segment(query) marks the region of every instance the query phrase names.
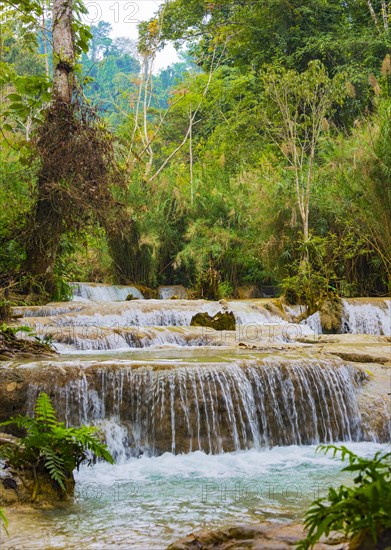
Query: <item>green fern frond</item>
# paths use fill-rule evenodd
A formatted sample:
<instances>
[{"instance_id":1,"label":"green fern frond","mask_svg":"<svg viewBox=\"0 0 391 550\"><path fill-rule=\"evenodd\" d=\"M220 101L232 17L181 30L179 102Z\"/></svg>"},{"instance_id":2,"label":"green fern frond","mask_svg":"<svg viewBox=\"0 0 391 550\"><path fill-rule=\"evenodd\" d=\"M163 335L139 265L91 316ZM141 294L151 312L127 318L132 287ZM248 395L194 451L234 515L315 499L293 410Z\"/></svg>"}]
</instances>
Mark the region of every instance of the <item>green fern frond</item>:
<instances>
[{"instance_id":1,"label":"green fern frond","mask_svg":"<svg viewBox=\"0 0 391 550\"><path fill-rule=\"evenodd\" d=\"M112 464L114 461L106 445L99 440L96 427L82 426L78 428L66 427L64 423L57 420L57 415L49 397L46 393L41 392L38 397L34 408L35 416L31 418L26 416L19 416L2 423L2 425L14 424L26 430L27 434L22 440L19 447L4 447L2 455L15 470L22 472L31 468L33 464L43 466L52 479L58 484L62 491L66 491L64 480L72 477L74 469L87 459L90 465L92 461L88 459L87 450L96 457L104 460Z\"/></svg>"},{"instance_id":2,"label":"green fern frond","mask_svg":"<svg viewBox=\"0 0 391 550\"><path fill-rule=\"evenodd\" d=\"M45 448L41 450L45 458L45 462L44 463L45 467L54 481L55 481L59 484L63 491L65 491L64 481L66 477L65 466L64 461L62 457L57 455L51 448Z\"/></svg>"},{"instance_id":3,"label":"green fern frond","mask_svg":"<svg viewBox=\"0 0 391 550\"><path fill-rule=\"evenodd\" d=\"M57 423L57 415L55 410L48 395L41 391L37 398L37 400L34 409L35 417L39 422L48 424L49 425L53 425Z\"/></svg>"}]
</instances>

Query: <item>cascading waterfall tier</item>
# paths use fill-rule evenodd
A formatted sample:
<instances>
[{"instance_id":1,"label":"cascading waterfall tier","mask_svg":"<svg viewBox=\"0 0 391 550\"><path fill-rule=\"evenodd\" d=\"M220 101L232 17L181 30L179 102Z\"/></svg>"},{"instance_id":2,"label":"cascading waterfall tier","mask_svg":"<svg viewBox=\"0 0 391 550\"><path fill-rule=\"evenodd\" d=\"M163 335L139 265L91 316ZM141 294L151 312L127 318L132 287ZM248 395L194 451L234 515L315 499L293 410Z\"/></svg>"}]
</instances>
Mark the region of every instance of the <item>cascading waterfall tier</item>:
<instances>
[{"instance_id":1,"label":"cascading waterfall tier","mask_svg":"<svg viewBox=\"0 0 391 550\"><path fill-rule=\"evenodd\" d=\"M155 456L165 452L185 453L197 450L213 453L279 445L304 444L342 440L358 441L364 436L356 394L361 371L349 368L337 360L291 359L274 359L269 357L221 363L146 363L116 362L92 363L82 368L65 363L57 369L52 367L50 381L42 368L36 370L36 379L27 388L27 400L31 409L39 391L47 391L51 395L60 415L69 425L96 424L104 430L109 446L118 459L145 453Z\"/></svg>"},{"instance_id":2,"label":"cascading waterfall tier","mask_svg":"<svg viewBox=\"0 0 391 550\"><path fill-rule=\"evenodd\" d=\"M353 299L349 300L343 300L342 332L345 333L378 335L391 336L391 300L381 299L374 300L364 299Z\"/></svg>"},{"instance_id":3,"label":"cascading waterfall tier","mask_svg":"<svg viewBox=\"0 0 391 550\"><path fill-rule=\"evenodd\" d=\"M121 301L126 300L129 295L136 299L144 299L144 297L138 289L132 286L118 285L110 285L95 283L88 283L74 282L69 284L73 292L73 300L108 301Z\"/></svg>"},{"instance_id":4,"label":"cascading waterfall tier","mask_svg":"<svg viewBox=\"0 0 391 550\"><path fill-rule=\"evenodd\" d=\"M21 324L28 325L41 337L49 337L61 346L56 348L62 352L77 350L118 350L128 348L156 347L165 346L235 345L242 341L255 345L265 341L282 342L292 341L301 336L314 334L310 326L293 324L284 312L266 300L231 302L226 306L235 316L237 327L235 334L227 334L204 327L189 327L193 316L199 313L207 313L212 316L222 311L222 304L203 300L136 300L129 302L73 302L66 304L53 304L24 308L15 308L15 313L22 316Z\"/></svg>"},{"instance_id":5,"label":"cascading waterfall tier","mask_svg":"<svg viewBox=\"0 0 391 550\"><path fill-rule=\"evenodd\" d=\"M55 326L101 326L114 327L137 326L141 327L150 326L190 326L192 317L198 313L207 313L212 316L221 311L223 306L218 302L199 300L154 300L138 300L127 302L84 303L78 302L66 304L49 304L45 306L20 307L15 309L15 313L29 319L29 323L34 323L34 319L50 318L39 322ZM229 302L228 309L234 313L237 323L244 325L270 323L280 324L290 320L276 307L260 301L258 303L246 302Z\"/></svg>"},{"instance_id":6,"label":"cascading waterfall tier","mask_svg":"<svg viewBox=\"0 0 391 550\"><path fill-rule=\"evenodd\" d=\"M96 337L91 337L92 331L91 327L114 330L135 327L189 327L192 317L198 313L207 313L212 316L223 310L220 303L201 300L135 300L128 302L83 302L55 303L44 306L19 307L14 309L14 313L22 317L21 324L30 325L38 335L49 336L53 333L59 334L58 330L70 327L87 327L90 342L99 339L99 329ZM229 301L225 307L234 313L237 326L242 327L240 338L256 344L263 340L271 340L275 331L277 341L290 341L302 336L316 336L322 333L321 319L318 311L300 324L295 324L295 317L303 311L301 306L279 308L270 300ZM341 333L381 335L391 336L391 299L344 299L341 327ZM155 338L146 336L140 345L134 346L128 336L123 339L129 347L144 347L144 345L163 345L164 337L161 332ZM167 344L186 345L200 345L192 343L192 338L183 338L166 330ZM85 344L71 341L70 331L63 331L63 336L58 341L63 343L65 339L77 349L86 349ZM118 349L121 345L94 342L91 349ZM76 340L80 331L75 336Z\"/></svg>"},{"instance_id":7,"label":"cascading waterfall tier","mask_svg":"<svg viewBox=\"0 0 391 550\"><path fill-rule=\"evenodd\" d=\"M56 349L62 353L71 353L77 350L84 351L119 350L161 347L168 346L191 347L224 345L229 339L221 337L213 331L208 331L203 327L129 327L110 328L102 327L77 326L51 329L48 332L54 340Z\"/></svg>"}]
</instances>

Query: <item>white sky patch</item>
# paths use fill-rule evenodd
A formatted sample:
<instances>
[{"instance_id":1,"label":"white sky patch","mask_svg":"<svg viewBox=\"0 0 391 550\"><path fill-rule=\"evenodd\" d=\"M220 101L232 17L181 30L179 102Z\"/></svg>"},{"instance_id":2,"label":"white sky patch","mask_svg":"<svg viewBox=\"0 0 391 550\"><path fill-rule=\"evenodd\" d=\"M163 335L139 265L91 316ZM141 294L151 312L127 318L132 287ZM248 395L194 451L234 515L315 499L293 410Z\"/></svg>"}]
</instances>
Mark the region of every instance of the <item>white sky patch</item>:
<instances>
[{"instance_id":1,"label":"white sky patch","mask_svg":"<svg viewBox=\"0 0 391 550\"><path fill-rule=\"evenodd\" d=\"M155 13L163 2L162 0L138 0L134 1L120 0L86 0L85 5L89 12L84 16L83 21L91 25L97 25L100 20L110 23L112 27L111 37L114 38L123 36L134 40L138 40L138 33L137 24L141 21L149 20ZM157 54L155 62L154 71L155 72L179 60L178 55L172 44L168 44L162 51Z\"/></svg>"}]
</instances>

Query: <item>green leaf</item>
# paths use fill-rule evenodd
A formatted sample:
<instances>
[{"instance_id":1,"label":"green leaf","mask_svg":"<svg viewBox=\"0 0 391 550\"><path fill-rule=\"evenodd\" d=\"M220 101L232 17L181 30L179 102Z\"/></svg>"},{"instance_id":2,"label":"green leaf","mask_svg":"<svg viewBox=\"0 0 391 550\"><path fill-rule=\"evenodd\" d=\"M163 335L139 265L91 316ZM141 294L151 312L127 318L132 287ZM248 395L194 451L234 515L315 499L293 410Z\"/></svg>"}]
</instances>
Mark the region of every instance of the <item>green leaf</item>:
<instances>
[{"instance_id":1,"label":"green leaf","mask_svg":"<svg viewBox=\"0 0 391 550\"><path fill-rule=\"evenodd\" d=\"M16 102L20 102L22 101L22 97L20 95L15 93L10 93L12 94L8 94L6 97L8 100Z\"/></svg>"}]
</instances>

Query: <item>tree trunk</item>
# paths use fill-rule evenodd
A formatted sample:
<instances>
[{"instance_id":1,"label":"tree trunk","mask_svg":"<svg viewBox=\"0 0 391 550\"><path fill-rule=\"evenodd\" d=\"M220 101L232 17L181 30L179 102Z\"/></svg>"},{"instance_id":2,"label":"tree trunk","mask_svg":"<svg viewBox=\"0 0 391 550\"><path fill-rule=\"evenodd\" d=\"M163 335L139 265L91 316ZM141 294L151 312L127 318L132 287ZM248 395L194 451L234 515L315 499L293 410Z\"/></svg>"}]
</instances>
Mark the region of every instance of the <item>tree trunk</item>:
<instances>
[{"instance_id":1,"label":"tree trunk","mask_svg":"<svg viewBox=\"0 0 391 550\"><path fill-rule=\"evenodd\" d=\"M73 0L54 0L53 7L53 25L52 29L54 74L53 79L53 101L59 100L69 104L71 104L74 86L74 78L73 74L75 62L75 56L72 27L73 13Z\"/></svg>"},{"instance_id":2,"label":"tree trunk","mask_svg":"<svg viewBox=\"0 0 391 550\"><path fill-rule=\"evenodd\" d=\"M56 198L51 190L52 182L48 181L45 169L45 158L41 158L41 168L38 180L38 196L27 248L26 270L34 276L44 276L49 278L53 271L58 247L63 229L63 220L60 212L56 207ZM63 110L66 106L71 104L74 87L74 75L75 55L72 26L73 12L73 0L54 0L53 7L53 22L52 33L54 74L53 79L53 94L51 107L53 116L54 110ZM57 136L53 139L53 154L55 154L55 149L62 146L61 135Z\"/></svg>"}]
</instances>

